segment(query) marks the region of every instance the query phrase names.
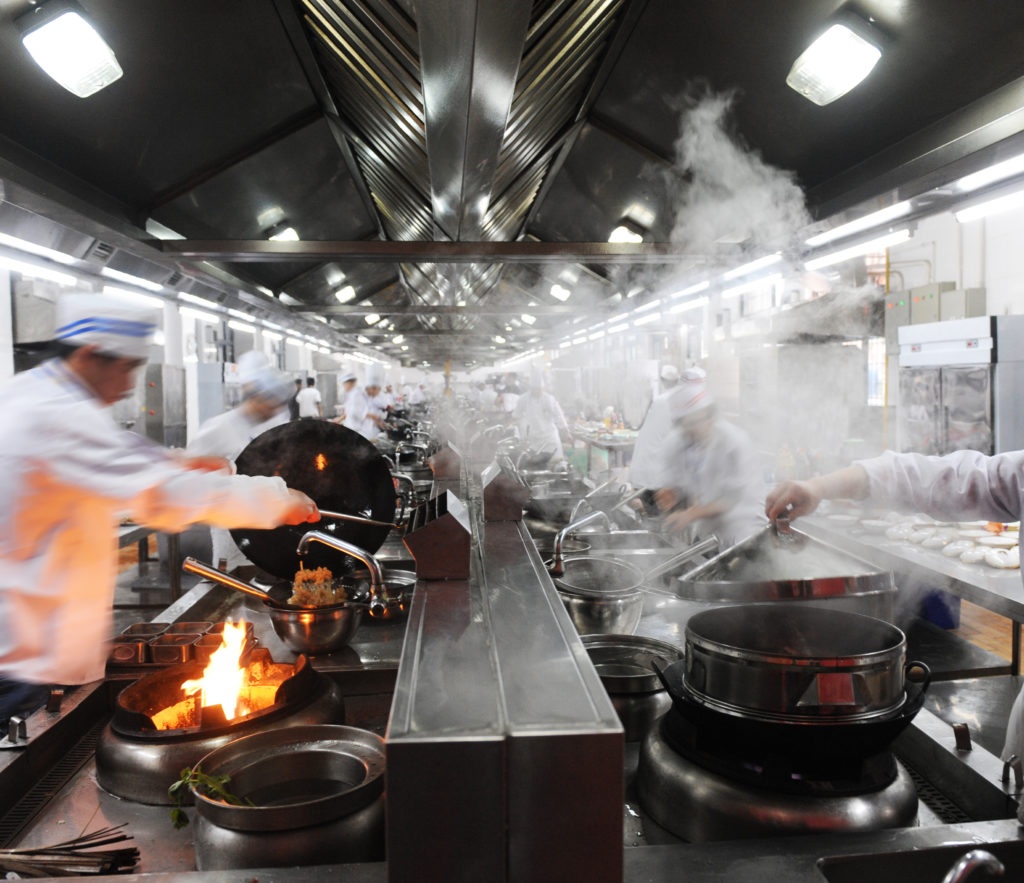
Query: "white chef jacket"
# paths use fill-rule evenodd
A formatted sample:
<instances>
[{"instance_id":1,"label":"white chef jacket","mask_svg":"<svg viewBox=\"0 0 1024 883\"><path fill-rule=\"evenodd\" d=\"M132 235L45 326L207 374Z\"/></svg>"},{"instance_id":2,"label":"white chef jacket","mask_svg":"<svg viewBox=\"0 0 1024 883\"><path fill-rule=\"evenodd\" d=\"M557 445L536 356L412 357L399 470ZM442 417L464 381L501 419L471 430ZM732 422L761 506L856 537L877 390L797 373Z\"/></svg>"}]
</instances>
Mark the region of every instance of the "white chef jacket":
<instances>
[{"instance_id":1,"label":"white chef jacket","mask_svg":"<svg viewBox=\"0 0 1024 883\"><path fill-rule=\"evenodd\" d=\"M236 476L183 469L171 452L117 426L110 413L61 360L52 360L15 377L0 390L0 411L6 418L0 426L0 676L31 683L80 684L103 677L107 643L112 630L112 606L116 575L118 521L125 514L152 528L177 531L200 521L227 527L272 528L292 503L281 478Z\"/></svg>"},{"instance_id":2,"label":"white chef jacket","mask_svg":"<svg viewBox=\"0 0 1024 883\"><path fill-rule=\"evenodd\" d=\"M963 450L940 457L911 453L901 454L887 452L876 458L856 462L867 472L871 500L893 508L909 508L942 520L982 520L1002 522L1020 521L1024 509L1024 451L1014 451L990 456L974 451ZM1018 695L1011 710L1002 757L1005 762L1012 754L1024 759L1024 689Z\"/></svg>"},{"instance_id":3,"label":"white chef jacket","mask_svg":"<svg viewBox=\"0 0 1024 883\"><path fill-rule=\"evenodd\" d=\"M628 475L630 484L637 489L645 488L656 489L667 487L670 479L670 471L667 459L675 444L675 431L668 404L668 397L674 390L669 390L660 394L653 399L636 438Z\"/></svg>"},{"instance_id":4,"label":"white chef jacket","mask_svg":"<svg viewBox=\"0 0 1024 883\"><path fill-rule=\"evenodd\" d=\"M298 405L299 417L316 417L320 416L318 406L322 401L321 393L314 387L306 386L296 394L296 400Z\"/></svg>"},{"instance_id":5,"label":"white chef jacket","mask_svg":"<svg viewBox=\"0 0 1024 883\"><path fill-rule=\"evenodd\" d=\"M698 531L703 538L714 533L723 548L742 541L765 526L764 505L765 491L764 480L750 439L742 430L721 419L715 419L710 439L701 446L686 438L681 431L673 428L673 444L665 462L671 486L685 495L687 505L704 505L724 500L732 506L720 516L701 520Z\"/></svg>"},{"instance_id":6,"label":"white chef jacket","mask_svg":"<svg viewBox=\"0 0 1024 883\"><path fill-rule=\"evenodd\" d=\"M529 450L538 452L548 450L552 451L554 457L562 457L561 433L568 434L568 426L561 408L554 396L546 392L542 392L538 395L531 391L519 397L515 405L515 416L519 423L521 436L526 442Z\"/></svg>"},{"instance_id":7,"label":"white chef jacket","mask_svg":"<svg viewBox=\"0 0 1024 883\"><path fill-rule=\"evenodd\" d=\"M346 415L342 425L357 432L365 438L371 441L380 435L380 430L374 422L369 418L370 414L384 415L372 398L367 394L364 387L355 387L349 394L345 404Z\"/></svg>"},{"instance_id":8,"label":"white chef jacket","mask_svg":"<svg viewBox=\"0 0 1024 883\"><path fill-rule=\"evenodd\" d=\"M189 443L186 450L190 456L220 456L234 462L251 441L267 430L287 421L287 411L283 410L267 420L254 422L241 406L206 420L194 438ZM211 527L212 562L216 567L222 559L226 560L228 571L251 563L238 548L227 529Z\"/></svg>"}]
</instances>

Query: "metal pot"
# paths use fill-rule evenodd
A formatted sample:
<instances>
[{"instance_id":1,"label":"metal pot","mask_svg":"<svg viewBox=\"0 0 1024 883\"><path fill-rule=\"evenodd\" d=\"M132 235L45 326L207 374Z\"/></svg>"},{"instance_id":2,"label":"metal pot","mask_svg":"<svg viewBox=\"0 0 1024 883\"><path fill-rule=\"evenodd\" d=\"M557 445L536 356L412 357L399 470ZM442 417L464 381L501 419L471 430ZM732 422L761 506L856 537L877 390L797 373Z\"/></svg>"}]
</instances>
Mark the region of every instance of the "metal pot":
<instances>
[{"instance_id":1,"label":"metal pot","mask_svg":"<svg viewBox=\"0 0 1024 883\"><path fill-rule=\"evenodd\" d=\"M607 634L632 634L638 626L643 610L642 573L632 565L614 559L583 556L569 558L564 561L562 574L554 577L555 585L572 622L581 635L598 633Z\"/></svg>"},{"instance_id":2,"label":"metal pot","mask_svg":"<svg viewBox=\"0 0 1024 883\"><path fill-rule=\"evenodd\" d=\"M668 643L636 635L609 634L605 635L583 635L581 639L609 696L623 726L626 741L637 741L643 738L650 726L671 706L672 700L652 667L653 659L665 667L684 657L682 649Z\"/></svg>"},{"instance_id":3,"label":"metal pot","mask_svg":"<svg viewBox=\"0 0 1024 883\"><path fill-rule=\"evenodd\" d=\"M826 608L771 604L752 604L706 610L689 618L685 631L686 660L682 687L697 702L728 714L773 720L816 722L825 719L852 721L890 717L898 713L904 701L905 634L895 626L871 617Z\"/></svg>"},{"instance_id":4,"label":"metal pot","mask_svg":"<svg viewBox=\"0 0 1024 883\"><path fill-rule=\"evenodd\" d=\"M208 754L197 765L208 775L228 775L228 791L254 804L237 806L207 796L200 787L191 788L198 818L194 835L197 869L202 871L384 860L384 743L380 737L368 731L345 726L321 725L260 733L236 740Z\"/></svg>"}]
</instances>

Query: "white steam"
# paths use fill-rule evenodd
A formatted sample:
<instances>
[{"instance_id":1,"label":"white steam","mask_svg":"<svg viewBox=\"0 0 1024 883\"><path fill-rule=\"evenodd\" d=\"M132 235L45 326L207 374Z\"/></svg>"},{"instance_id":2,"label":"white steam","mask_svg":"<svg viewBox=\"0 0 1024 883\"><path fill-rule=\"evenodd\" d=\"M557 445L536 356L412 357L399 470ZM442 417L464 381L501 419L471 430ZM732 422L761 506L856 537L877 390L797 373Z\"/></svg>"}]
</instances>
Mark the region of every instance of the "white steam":
<instances>
[{"instance_id":1,"label":"white steam","mask_svg":"<svg viewBox=\"0 0 1024 883\"><path fill-rule=\"evenodd\" d=\"M767 165L757 153L745 149L726 128L733 100L732 94L704 94L688 97L681 121L681 133L675 145L678 169L688 178L679 196L671 240L689 253L714 253L724 246L741 244L744 253L785 248L810 221L803 194L791 173Z\"/></svg>"}]
</instances>

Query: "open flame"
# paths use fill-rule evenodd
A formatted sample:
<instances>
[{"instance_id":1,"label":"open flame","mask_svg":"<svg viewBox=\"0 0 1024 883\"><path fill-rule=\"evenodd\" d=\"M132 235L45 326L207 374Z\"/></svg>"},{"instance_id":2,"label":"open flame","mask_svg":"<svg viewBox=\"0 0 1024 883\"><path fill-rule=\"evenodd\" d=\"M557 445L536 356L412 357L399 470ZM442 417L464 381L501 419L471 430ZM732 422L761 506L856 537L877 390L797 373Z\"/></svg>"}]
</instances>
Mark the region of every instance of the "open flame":
<instances>
[{"instance_id":1,"label":"open flame","mask_svg":"<svg viewBox=\"0 0 1024 883\"><path fill-rule=\"evenodd\" d=\"M244 620L237 623L225 622L221 646L213 652L201 679L184 681L182 691L189 697L201 692L201 706L221 705L226 719L231 721L236 715L243 716L249 712L248 708L238 709L240 695L245 684L247 671L238 664L246 639L246 628Z\"/></svg>"},{"instance_id":2,"label":"open flame","mask_svg":"<svg viewBox=\"0 0 1024 883\"><path fill-rule=\"evenodd\" d=\"M318 453L315 459L316 467L319 471L323 471L327 464L326 458L322 453Z\"/></svg>"}]
</instances>

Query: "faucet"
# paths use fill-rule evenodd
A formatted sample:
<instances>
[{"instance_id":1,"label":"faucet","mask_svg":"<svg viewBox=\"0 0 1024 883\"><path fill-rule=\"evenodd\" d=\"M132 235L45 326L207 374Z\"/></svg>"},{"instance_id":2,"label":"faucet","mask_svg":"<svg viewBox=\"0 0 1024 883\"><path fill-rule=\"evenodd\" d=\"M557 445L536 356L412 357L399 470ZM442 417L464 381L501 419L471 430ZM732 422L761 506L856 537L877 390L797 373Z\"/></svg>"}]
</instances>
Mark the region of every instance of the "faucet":
<instances>
[{"instance_id":1,"label":"faucet","mask_svg":"<svg viewBox=\"0 0 1024 883\"><path fill-rule=\"evenodd\" d=\"M369 608L371 616L381 616L386 613L389 599L384 585L379 563L371 554L353 544L319 531L309 531L301 539L296 551L299 556L305 556L310 543L319 542L358 559L367 567L370 577L370 596Z\"/></svg>"},{"instance_id":2,"label":"faucet","mask_svg":"<svg viewBox=\"0 0 1024 883\"><path fill-rule=\"evenodd\" d=\"M989 875L996 876L1003 876L1005 869L1004 865L991 853L982 849L976 849L968 852L957 861L943 879L942 883L961 883L971 874L974 869L979 867L984 868Z\"/></svg>"},{"instance_id":3,"label":"faucet","mask_svg":"<svg viewBox=\"0 0 1024 883\"><path fill-rule=\"evenodd\" d=\"M399 497L401 501L401 507L399 511L399 517L395 520L400 524L404 524L407 516L407 509L411 510L414 504L416 492L415 483L411 477L405 474L392 471L392 480L401 484L407 484L407 488L398 490Z\"/></svg>"},{"instance_id":4,"label":"faucet","mask_svg":"<svg viewBox=\"0 0 1024 883\"><path fill-rule=\"evenodd\" d=\"M599 519L603 519L610 530L612 526L611 521L605 511L597 510L582 518L568 524L556 534L553 543L553 556L549 571L553 576L560 576L564 574L564 563L562 551L563 541L568 534L577 529Z\"/></svg>"}]
</instances>

